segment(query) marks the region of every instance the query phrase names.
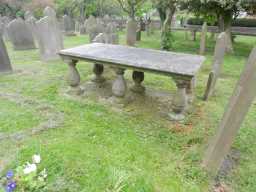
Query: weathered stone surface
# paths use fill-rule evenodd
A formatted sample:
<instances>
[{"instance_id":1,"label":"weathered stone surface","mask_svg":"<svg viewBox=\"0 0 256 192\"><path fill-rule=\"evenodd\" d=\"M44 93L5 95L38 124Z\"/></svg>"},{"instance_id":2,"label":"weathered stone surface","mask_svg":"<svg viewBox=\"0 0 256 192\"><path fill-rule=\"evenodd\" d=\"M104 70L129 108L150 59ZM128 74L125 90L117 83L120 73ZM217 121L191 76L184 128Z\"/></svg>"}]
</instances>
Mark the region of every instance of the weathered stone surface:
<instances>
[{"instance_id":1,"label":"weathered stone surface","mask_svg":"<svg viewBox=\"0 0 256 192\"><path fill-rule=\"evenodd\" d=\"M106 28L104 33L105 37L105 43L114 44L118 44L119 42L119 35L118 37L116 26L115 27L114 23L109 23Z\"/></svg>"},{"instance_id":2,"label":"weathered stone surface","mask_svg":"<svg viewBox=\"0 0 256 192\"><path fill-rule=\"evenodd\" d=\"M126 82L124 78L124 73L125 73L124 69L121 69L117 68L116 70L116 74L117 76L114 82L113 81L112 90L112 94L113 92L114 96L119 97L124 97L126 92L127 86Z\"/></svg>"},{"instance_id":3,"label":"weathered stone surface","mask_svg":"<svg viewBox=\"0 0 256 192\"><path fill-rule=\"evenodd\" d=\"M64 31L65 35L74 35L75 33L75 24L71 17L67 15L64 15L63 18Z\"/></svg>"},{"instance_id":4,"label":"weathered stone surface","mask_svg":"<svg viewBox=\"0 0 256 192\"><path fill-rule=\"evenodd\" d=\"M0 34L0 73L3 72L7 72L12 71L12 69L9 58L4 42Z\"/></svg>"},{"instance_id":5,"label":"weathered stone surface","mask_svg":"<svg viewBox=\"0 0 256 192\"><path fill-rule=\"evenodd\" d=\"M54 10L50 8L46 8L44 13L46 14L45 17L40 20L36 23L36 26L37 34L39 42L39 47L42 61L43 60L51 60L59 58L58 53L62 48L63 50L63 44L62 35L59 28L56 17L55 18L56 14L52 12L54 12Z\"/></svg>"},{"instance_id":6,"label":"weathered stone surface","mask_svg":"<svg viewBox=\"0 0 256 192\"><path fill-rule=\"evenodd\" d=\"M103 33L98 34L95 38L94 37L93 43L106 43L105 36Z\"/></svg>"},{"instance_id":7,"label":"weathered stone surface","mask_svg":"<svg viewBox=\"0 0 256 192\"><path fill-rule=\"evenodd\" d=\"M246 115L256 96L255 81L256 83L256 48L254 48L251 54L238 82L231 98L224 114L216 134L213 139L208 148L205 156L203 162L204 167L215 174L218 171L224 159L228 153L235 138L235 137L239 130L241 125L243 122Z\"/></svg>"},{"instance_id":8,"label":"weathered stone surface","mask_svg":"<svg viewBox=\"0 0 256 192\"><path fill-rule=\"evenodd\" d=\"M56 13L54 9L48 6L48 7L45 8L43 12L44 16L46 16L50 17L54 19L56 19Z\"/></svg>"},{"instance_id":9,"label":"weathered stone surface","mask_svg":"<svg viewBox=\"0 0 256 192\"><path fill-rule=\"evenodd\" d=\"M101 20L96 20L93 16L91 17L87 20L86 26L86 30L89 35L90 42L92 42L97 35L104 32L104 25Z\"/></svg>"},{"instance_id":10,"label":"weathered stone surface","mask_svg":"<svg viewBox=\"0 0 256 192\"><path fill-rule=\"evenodd\" d=\"M223 63L224 55L225 57L226 43L226 33L224 32L218 36L215 48L213 62L212 69L209 75L207 86L204 96L204 100L208 100L209 97L213 94L216 83L221 71L221 67Z\"/></svg>"},{"instance_id":11,"label":"weathered stone surface","mask_svg":"<svg viewBox=\"0 0 256 192\"><path fill-rule=\"evenodd\" d=\"M96 25L97 22L95 17L91 15L85 22L86 33L90 34L89 33L92 26Z\"/></svg>"},{"instance_id":12,"label":"weathered stone surface","mask_svg":"<svg viewBox=\"0 0 256 192\"><path fill-rule=\"evenodd\" d=\"M25 20L26 23L29 27L33 35L34 41L38 41L37 37L36 24L37 21L35 17L33 15L29 17Z\"/></svg>"},{"instance_id":13,"label":"weathered stone surface","mask_svg":"<svg viewBox=\"0 0 256 192\"><path fill-rule=\"evenodd\" d=\"M105 15L103 18L103 21L105 25L107 25L112 22L112 20L110 16L109 15Z\"/></svg>"},{"instance_id":14,"label":"weathered stone surface","mask_svg":"<svg viewBox=\"0 0 256 192\"><path fill-rule=\"evenodd\" d=\"M200 48L199 54L202 55L204 55L206 50L207 33L208 29L207 31L207 22L204 22L204 23L202 27L201 35Z\"/></svg>"},{"instance_id":15,"label":"weathered stone surface","mask_svg":"<svg viewBox=\"0 0 256 192\"><path fill-rule=\"evenodd\" d=\"M33 17L33 13L30 11L26 11L24 15L24 19L26 20L30 18L31 17Z\"/></svg>"},{"instance_id":16,"label":"weathered stone surface","mask_svg":"<svg viewBox=\"0 0 256 192\"><path fill-rule=\"evenodd\" d=\"M22 50L35 49L35 45L32 33L29 27L22 18L18 18L9 23L8 28L8 33L10 40L12 43L15 50Z\"/></svg>"},{"instance_id":17,"label":"weathered stone surface","mask_svg":"<svg viewBox=\"0 0 256 192\"><path fill-rule=\"evenodd\" d=\"M2 16L4 17L0 17L0 32L2 35L4 39L5 40L9 40L8 32L7 31L7 27L8 25L11 21L11 19L6 16Z\"/></svg>"},{"instance_id":18,"label":"weathered stone surface","mask_svg":"<svg viewBox=\"0 0 256 192\"><path fill-rule=\"evenodd\" d=\"M150 72L157 73L173 77L177 85L178 91L173 102L173 114L169 114L172 120L182 120L184 117L184 113L187 106L187 99L186 90L188 85L195 76L204 60L204 56L199 56L187 54L183 54L161 51L137 48L126 46L108 44L98 43L95 43L86 45L60 51L60 54L64 60L77 61L81 60L108 65L116 69L117 77L113 84L112 89L114 96L119 97L125 97L126 83L124 77L123 77L125 69L130 69L141 72ZM143 81L142 75L137 73L134 76L137 87ZM72 67L73 74L77 70L73 65ZM71 80L74 75L70 75Z\"/></svg>"},{"instance_id":19,"label":"weathered stone surface","mask_svg":"<svg viewBox=\"0 0 256 192\"><path fill-rule=\"evenodd\" d=\"M136 42L136 36L137 26L137 22L132 20L129 20L127 23L127 28L126 41L127 45L132 46L134 46Z\"/></svg>"},{"instance_id":20,"label":"weathered stone surface","mask_svg":"<svg viewBox=\"0 0 256 192\"><path fill-rule=\"evenodd\" d=\"M173 75L177 75L186 78L186 77L190 78L196 75L202 64L205 58L202 56L187 54L170 52L138 48L131 47L119 45L105 44L98 43L90 44L69 49L63 50L59 53L64 56L68 56L76 58L81 58L85 60L102 62L107 64L111 64L115 66L121 66L125 68L138 69L159 73L161 73L168 76Z\"/></svg>"}]
</instances>

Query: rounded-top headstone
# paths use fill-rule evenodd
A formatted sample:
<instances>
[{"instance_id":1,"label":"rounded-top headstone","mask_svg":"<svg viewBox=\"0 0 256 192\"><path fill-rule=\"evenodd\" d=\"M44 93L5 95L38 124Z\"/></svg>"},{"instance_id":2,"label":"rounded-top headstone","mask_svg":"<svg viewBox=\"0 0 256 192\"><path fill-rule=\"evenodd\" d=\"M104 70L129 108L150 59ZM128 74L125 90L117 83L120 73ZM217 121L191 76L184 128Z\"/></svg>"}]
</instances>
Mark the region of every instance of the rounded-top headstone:
<instances>
[{"instance_id":1,"label":"rounded-top headstone","mask_svg":"<svg viewBox=\"0 0 256 192\"><path fill-rule=\"evenodd\" d=\"M109 23L106 28L105 31L105 33L110 34L112 33L116 33L117 31L116 27L114 23Z\"/></svg>"},{"instance_id":2,"label":"rounded-top headstone","mask_svg":"<svg viewBox=\"0 0 256 192\"><path fill-rule=\"evenodd\" d=\"M56 17L56 13L54 9L48 6L48 7L45 8L43 14L44 12L44 16L48 16L52 18L54 17L55 18Z\"/></svg>"},{"instance_id":3,"label":"rounded-top headstone","mask_svg":"<svg viewBox=\"0 0 256 192\"><path fill-rule=\"evenodd\" d=\"M26 20L33 16L32 12L30 11L26 11L24 15L25 20Z\"/></svg>"}]
</instances>

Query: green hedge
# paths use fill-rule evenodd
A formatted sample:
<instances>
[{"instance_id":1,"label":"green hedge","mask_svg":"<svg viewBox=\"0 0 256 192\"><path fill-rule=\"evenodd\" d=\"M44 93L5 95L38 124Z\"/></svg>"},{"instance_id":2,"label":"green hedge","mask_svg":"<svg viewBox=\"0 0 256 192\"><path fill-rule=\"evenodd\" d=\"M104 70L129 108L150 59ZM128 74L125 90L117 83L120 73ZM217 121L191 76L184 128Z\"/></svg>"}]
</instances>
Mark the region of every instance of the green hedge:
<instances>
[{"instance_id":1,"label":"green hedge","mask_svg":"<svg viewBox=\"0 0 256 192\"><path fill-rule=\"evenodd\" d=\"M256 27L256 19L248 19L242 18L244 19L239 19L233 20L232 25L232 26L243 27ZM204 21L204 19L200 18L189 18L187 22L187 24L192 25L203 25ZM216 26L217 26L217 22L213 25ZM213 24L209 23L208 23L209 26Z\"/></svg>"}]
</instances>

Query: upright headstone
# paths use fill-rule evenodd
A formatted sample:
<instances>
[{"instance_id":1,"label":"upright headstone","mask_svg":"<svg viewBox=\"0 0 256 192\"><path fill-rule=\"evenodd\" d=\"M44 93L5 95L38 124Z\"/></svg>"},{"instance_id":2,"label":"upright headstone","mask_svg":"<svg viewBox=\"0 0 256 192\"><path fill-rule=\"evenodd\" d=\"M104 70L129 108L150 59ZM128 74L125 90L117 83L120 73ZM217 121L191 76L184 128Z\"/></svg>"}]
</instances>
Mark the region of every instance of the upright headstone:
<instances>
[{"instance_id":1,"label":"upright headstone","mask_svg":"<svg viewBox=\"0 0 256 192\"><path fill-rule=\"evenodd\" d=\"M60 30L57 22L56 15L55 11L51 8L47 7L44 12L45 17L40 20L36 23L37 37L38 35L40 53L42 61L46 61L55 59L59 58L58 53L62 48L63 50L63 43Z\"/></svg>"},{"instance_id":2,"label":"upright headstone","mask_svg":"<svg viewBox=\"0 0 256 192\"><path fill-rule=\"evenodd\" d=\"M207 150L203 161L203 165L207 169L212 172L216 172L218 170L229 151L237 133L238 133L240 127L243 122L246 115L256 96L255 81L256 83L256 48L254 48L243 71L230 100L216 134L214 137Z\"/></svg>"},{"instance_id":3,"label":"upright headstone","mask_svg":"<svg viewBox=\"0 0 256 192\"><path fill-rule=\"evenodd\" d=\"M132 46L134 46L136 42L136 34L137 26L137 22L132 20L129 20L127 23L127 28L126 41L127 45Z\"/></svg>"},{"instance_id":4,"label":"upright headstone","mask_svg":"<svg viewBox=\"0 0 256 192\"><path fill-rule=\"evenodd\" d=\"M8 33L10 40L12 43L15 50L22 50L35 49L35 45L32 33L29 27L22 18L18 18L9 23L7 30L8 30Z\"/></svg>"},{"instance_id":5,"label":"upright headstone","mask_svg":"<svg viewBox=\"0 0 256 192\"><path fill-rule=\"evenodd\" d=\"M79 31L81 35L86 34L86 29L84 23L80 23L79 30Z\"/></svg>"},{"instance_id":6,"label":"upright headstone","mask_svg":"<svg viewBox=\"0 0 256 192\"><path fill-rule=\"evenodd\" d=\"M106 27L109 23L111 23L112 22L111 17L109 15L105 15L103 18L103 21Z\"/></svg>"},{"instance_id":7,"label":"upright headstone","mask_svg":"<svg viewBox=\"0 0 256 192\"><path fill-rule=\"evenodd\" d=\"M28 10L29 11L26 11L24 15L24 19L26 20L31 17L33 17L33 13L32 12Z\"/></svg>"},{"instance_id":8,"label":"upright headstone","mask_svg":"<svg viewBox=\"0 0 256 192\"><path fill-rule=\"evenodd\" d=\"M25 21L28 26L29 27L31 31L35 42L39 41L37 39L36 31L37 33L36 28L36 22L37 22L36 18L32 15L30 15Z\"/></svg>"},{"instance_id":9,"label":"upright headstone","mask_svg":"<svg viewBox=\"0 0 256 192\"><path fill-rule=\"evenodd\" d=\"M80 32L80 23L77 19L77 21L75 21L75 32L78 33Z\"/></svg>"},{"instance_id":10,"label":"upright headstone","mask_svg":"<svg viewBox=\"0 0 256 192\"><path fill-rule=\"evenodd\" d=\"M91 43L97 35L104 32L104 26L102 22L100 21L102 20L97 20L93 17L90 17L87 21L86 25L86 29L89 35L89 39Z\"/></svg>"},{"instance_id":11,"label":"upright headstone","mask_svg":"<svg viewBox=\"0 0 256 192\"><path fill-rule=\"evenodd\" d=\"M88 19L85 21L85 26L87 34L88 32L88 31L90 27L91 26L96 24L97 22L95 17L91 15L90 15Z\"/></svg>"},{"instance_id":12,"label":"upright headstone","mask_svg":"<svg viewBox=\"0 0 256 192\"><path fill-rule=\"evenodd\" d=\"M204 55L206 50L207 33L208 28L207 26L207 22L204 22L203 26L202 27L201 35L200 48L199 54L202 55Z\"/></svg>"},{"instance_id":13,"label":"upright headstone","mask_svg":"<svg viewBox=\"0 0 256 192\"><path fill-rule=\"evenodd\" d=\"M109 23L106 28L104 33L105 37L105 43L112 44L118 44L119 42L119 38L116 27L114 24L115 23Z\"/></svg>"},{"instance_id":14,"label":"upright headstone","mask_svg":"<svg viewBox=\"0 0 256 192\"><path fill-rule=\"evenodd\" d=\"M207 87L204 96L204 100L208 100L208 98L212 95L218 78L220 74L225 54L226 46L226 34L227 33L223 32L218 36L215 48L213 61L212 68L211 72L210 72L207 84Z\"/></svg>"},{"instance_id":15,"label":"upright headstone","mask_svg":"<svg viewBox=\"0 0 256 192\"><path fill-rule=\"evenodd\" d=\"M64 31L65 35L69 36L71 35L75 35L75 24L73 20L70 16L66 15L64 15L63 18Z\"/></svg>"},{"instance_id":16,"label":"upright headstone","mask_svg":"<svg viewBox=\"0 0 256 192\"><path fill-rule=\"evenodd\" d=\"M12 71L12 67L11 66L10 61L5 45L1 35L0 36L0 73L3 72L8 72Z\"/></svg>"}]
</instances>

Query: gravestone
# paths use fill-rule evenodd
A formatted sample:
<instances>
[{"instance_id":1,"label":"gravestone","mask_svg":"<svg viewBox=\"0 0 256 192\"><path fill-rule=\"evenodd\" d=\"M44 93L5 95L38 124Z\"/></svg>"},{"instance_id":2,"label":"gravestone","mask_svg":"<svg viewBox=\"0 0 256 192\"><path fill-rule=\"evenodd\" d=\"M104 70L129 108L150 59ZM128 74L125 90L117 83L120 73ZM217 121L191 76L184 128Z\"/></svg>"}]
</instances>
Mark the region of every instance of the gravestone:
<instances>
[{"instance_id":1,"label":"gravestone","mask_svg":"<svg viewBox=\"0 0 256 192\"><path fill-rule=\"evenodd\" d=\"M235 137L239 130L241 125L243 122L246 115L256 96L255 81L256 83L256 48L254 48L250 55L247 63L244 69L238 82L231 98L224 114L216 134L214 137L207 150L203 162L203 166L208 170L214 173L218 171L224 159L228 153L235 138Z\"/></svg>"},{"instance_id":2,"label":"gravestone","mask_svg":"<svg viewBox=\"0 0 256 192\"><path fill-rule=\"evenodd\" d=\"M80 22L79 21L75 21L75 32L78 33L80 32Z\"/></svg>"},{"instance_id":3,"label":"gravestone","mask_svg":"<svg viewBox=\"0 0 256 192\"><path fill-rule=\"evenodd\" d=\"M84 23L81 23L79 29L79 31L81 35L86 34L86 29Z\"/></svg>"},{"instance_id":4,"label":"gravestone","mask_svg":"<svg viewBox=\"0 0 256 192\"><path fill-rule=\"evenodd\" d=\"M111 23L112 22L111 17L109 15L105 15L103 18L103 21L106 27L109 23Z\"/></svg>"},{"instance_id":5,"label":"gravestone","mask_svg":"<svg viewBox=\"0 0 256 192\"><path fill-rule=\"evenodd\" d=\"M62 39L61 32L58 25L55 12L52 8L46 8L44 12L45 16L45 17L41 19L37 22L36 23L37 36L39 41L39 46L41 58L43 61L47 61L52 60L59 58L58 53L59 51L63 49L63 43Z\"/></svg>"},{"instance_id":6,"label":"gravestone","mask_svg":"<svg viewBox=\"0 0 256 192\"><path fill-rule=\"evenodd\" d=\"M8 34L8 35L12 44L13 44L14 50L22 50L35 49L35 45L32 33L29 27L23 19L19 18L18 18L9 23L8 28L7 26Z\"/></svg>"},{"instance_id":7,"label":"gravestone","mask_svg":"<svg viewBox=\"0 0 256 192\"><path fill-rule=\"evenodd\" d=\"M215 48L213 61L212 68L211 72L210 72L207 84L207 86L204 97L203 99L205 100L209 100L208 99L213 93L216 83L221 71L221 66L222 66L225 54L226 46L226 34L227 33L223 32L218 36Z\"/></svg>"},{"instance_id":8,"label":"gravestone","mask_svg":"<svg viewBox=\"0 0 256 192\"><path fill-rule=\"evenodd\" d=\"M31 17L33 17L33 15L31 11L26 11L24 15L24 19L26 20Z\"/></svg>"},{"instance_id":9,"label":"gravestone","mask_svg":"<svg viewBox=\"0 0 256 192\"><path fill-rule=\"evenodd\" d=\"M8 72L12 71L12 67L11 66L10 61L5 45L1 35L0 36L0 73L3 72Z\"/></svg>"},{"instance_id":10,"label":"gravestone","mask_svg":"<svg viewBox=\"0 0 256 192\"><path fill-rule=\"evenodd\" d=\"M71 35L75 35L75 24L71 17L67 15L64 15L63 18L64 31L65 35L69 36Z\"/></svg>"},{"instance_id":11,"label":"gravestone","mask_svg":"<svg viewBox=\"0 0 256 192\"><path fill-rule=\"evenodd\" d=\"M32 15L33 16L28 17L25 21L29 28L30 28L30 32L31 31L35 42L39 41L37 39L36 22L37 22L36 18Z\"/></svg>"},{"instance_id":12,"label":"gravestone","mask_svg":"<svg viewBox=\"0 0 256 192\"><path fill-rule=\"evenodd\" d=\"M4 24L0 19L0 36L3 36L4 30Z\"/></svg>"},{"instance_id":13,"label":"gravestone","mask_svg":"<svg viewBox=\"0 0 256 192\"><path fill-rule=\"evenodd\" d=\"M129 20L127 23L127 28L126 41L127 45L132 46L134 46L136 42L136 38L137 22L132 20Z\"/></svg>"},{"instance_id":14,"label":"gravestone","mask_svg":"<svg viewBox=\"0 0 256 192\"><path fill-rule=\"evenodd\" d=\"M6 17L8 16L4 16L0 18L0 23L3 25L1 27L2 33L4 40L9 40L7 29L8 24L11 22L10 18Z\"/></svg>"},{"instance_id":15,"label":"gravestone","mask_svg":"<svg viewBox=\"0 0 256 192\"><path fill-rule=\"evenodd\" d=\"M89 32L92 26L96 25L97 22L95 17L91 15L85 22L85 25L86 33L89 34Z\"/></svg>"},{"instance_id":16,"label":"gravestone","mask_svg":"<svg viewBox=\"0 0 256 192\"><path fill-rule=\"evenodd\" d=\"M202 27L201 35L200 48L199 54L202 55L204 55L206 50L207 33L208 29L207 30L208 26L207 28L207 22L204 22L203 26Z\"/></svg>"},{"instance_id":17,"label":"gravestone","mask_svg":"<svg viewBox=\"0 0 256 192\"><path fill-rule=\"evenodd\" d=\"M119 35L118 37L116 26L115 27L114 23L109 23L106 28L104 33L105 37L105 43L112 44L118 44L119 42Z\"/></svg>"},{"instance_id":18,"label":"gravestone","mask_svg":"<svg viewBox=\"0 0 256 192\"><path fill-rule=\"evenodd\" d=\"M89 35L89 39L91 43L97 35L104 32L104 26L101 20L97 20L93 17L91 17L91 20L89 17L87 24L86 29Z\"/></svg>"}]
</instances>

